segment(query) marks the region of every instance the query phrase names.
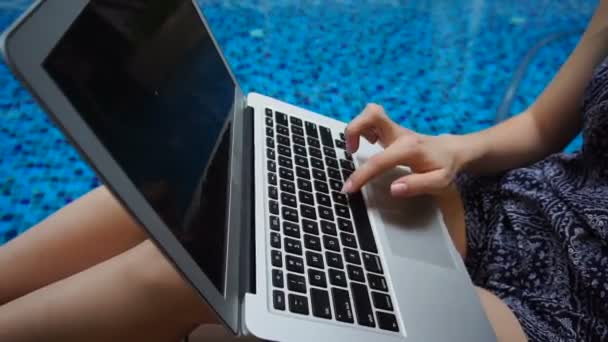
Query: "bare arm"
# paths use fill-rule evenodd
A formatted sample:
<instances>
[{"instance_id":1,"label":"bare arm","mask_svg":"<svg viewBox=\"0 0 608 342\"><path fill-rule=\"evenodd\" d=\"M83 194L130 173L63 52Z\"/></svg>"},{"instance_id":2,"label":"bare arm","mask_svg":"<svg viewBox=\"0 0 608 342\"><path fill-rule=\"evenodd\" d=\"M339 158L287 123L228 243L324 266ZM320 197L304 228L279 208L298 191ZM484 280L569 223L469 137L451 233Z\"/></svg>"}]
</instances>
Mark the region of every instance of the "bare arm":
<instances>
[{"instance_id":1,"label":"bare arm","mask_svg":"<svg viewBox=\"0 0 608 342\"><path fill-rule=\"evenodd\" d=\"M574 51L546 89L528 109L516 117L483 131L463 136L460 140L462 154L461 161L465 170L475 173L490 173L518 167L532 163L561 150L580 131L582 123L581 104L585 89L592 76L593 70L608 54L608 0L602 0L585 33Z\"/></svg>"}]
</instances>

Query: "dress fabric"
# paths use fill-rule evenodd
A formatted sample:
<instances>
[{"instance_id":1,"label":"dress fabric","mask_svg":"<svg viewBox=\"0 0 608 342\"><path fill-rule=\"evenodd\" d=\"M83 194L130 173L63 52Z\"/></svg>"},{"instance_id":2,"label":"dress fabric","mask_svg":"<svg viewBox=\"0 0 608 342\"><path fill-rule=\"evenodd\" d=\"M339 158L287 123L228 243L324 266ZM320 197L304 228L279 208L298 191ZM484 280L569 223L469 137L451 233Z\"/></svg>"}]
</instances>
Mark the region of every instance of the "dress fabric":
<instances>
[{"instance_id":1,"label":"dress fabric","mask_svg":"<svg viewBox=\"0 0 608 342\"><path fill-rule=\"evenodd\" d=\"M461 174L457 181L465 208L468 251L465 263L475 285L488 289L502 299L514 311L530 341L608 341L608 59L596 69L592 80L587 88L582 108L583 116L583 148L574 154L555 154L530 166L512 170L495 176L475 178Z\"/></svg>"}]
</instances>

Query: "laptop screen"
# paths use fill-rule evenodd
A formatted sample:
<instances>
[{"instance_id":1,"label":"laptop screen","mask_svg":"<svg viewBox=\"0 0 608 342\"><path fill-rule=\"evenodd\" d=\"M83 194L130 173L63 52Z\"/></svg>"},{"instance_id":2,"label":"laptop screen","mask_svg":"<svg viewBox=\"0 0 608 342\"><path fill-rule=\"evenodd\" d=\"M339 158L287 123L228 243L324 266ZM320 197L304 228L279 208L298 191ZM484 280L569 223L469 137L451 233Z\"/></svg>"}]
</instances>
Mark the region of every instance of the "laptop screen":
<instances>
[{"instance_id":1,"label":"laptop screen","mask_svg":"<svg viewBox=\"0 0 608 342\"><path fill-rule=\"evenodd\" d=\"M103 144L220 292L224 293L225 279L228 175L230 148L230 114L234 105L235 85L193 3L187 0L91 0L44 61L44 67Z\"/></svg>"}]
</instances>

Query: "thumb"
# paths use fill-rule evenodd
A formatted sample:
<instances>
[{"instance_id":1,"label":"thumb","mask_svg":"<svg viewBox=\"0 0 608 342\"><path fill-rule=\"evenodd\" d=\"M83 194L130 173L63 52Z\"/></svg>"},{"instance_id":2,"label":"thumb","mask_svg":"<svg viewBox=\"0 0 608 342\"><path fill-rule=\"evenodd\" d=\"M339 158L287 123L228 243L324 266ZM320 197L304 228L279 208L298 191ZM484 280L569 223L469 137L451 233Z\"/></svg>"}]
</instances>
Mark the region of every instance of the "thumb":
<instances>
[{"instance_id":1,"label":"thumb","mask_svg":"<svg viewBox=\"0 0 608 342\"><path fill-rule=\"evenodd\" d=\"M423 173L414 173L400 178L394 181L391 185L391 194L396 197L408 197L426 194L431 194L439 192L450 184L451 180L448 175L448 172L444 169L439 169Z\"/></svg>"}]
</instances>

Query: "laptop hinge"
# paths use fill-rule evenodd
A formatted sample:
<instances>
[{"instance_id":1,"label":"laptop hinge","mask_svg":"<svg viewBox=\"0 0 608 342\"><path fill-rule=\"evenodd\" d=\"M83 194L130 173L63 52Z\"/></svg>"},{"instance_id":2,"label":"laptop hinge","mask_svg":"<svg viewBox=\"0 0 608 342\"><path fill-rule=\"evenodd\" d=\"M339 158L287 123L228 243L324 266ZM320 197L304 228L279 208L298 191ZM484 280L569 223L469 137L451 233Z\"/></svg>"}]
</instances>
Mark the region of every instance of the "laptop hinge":
<instances>
[{"instance_id":1,"label":"laptop hinge","mask_svg":"<svg viewBox=\"0 0 608 342\"><path fill-rule=\"evenodd\" d=\"M244 166L241 172L243 183L243 215L242 222L247 225L242 231L241 244L242 248L241 259L241 287L240 291L241 297L241 304L246 293L255 293L256 276L255 247L255 198L254 194L255 190L254 175L255 170L254 163L254 108L249 106L244 108L243 123L243 161L242 165Z\"/></svg>"}]
</instances>

